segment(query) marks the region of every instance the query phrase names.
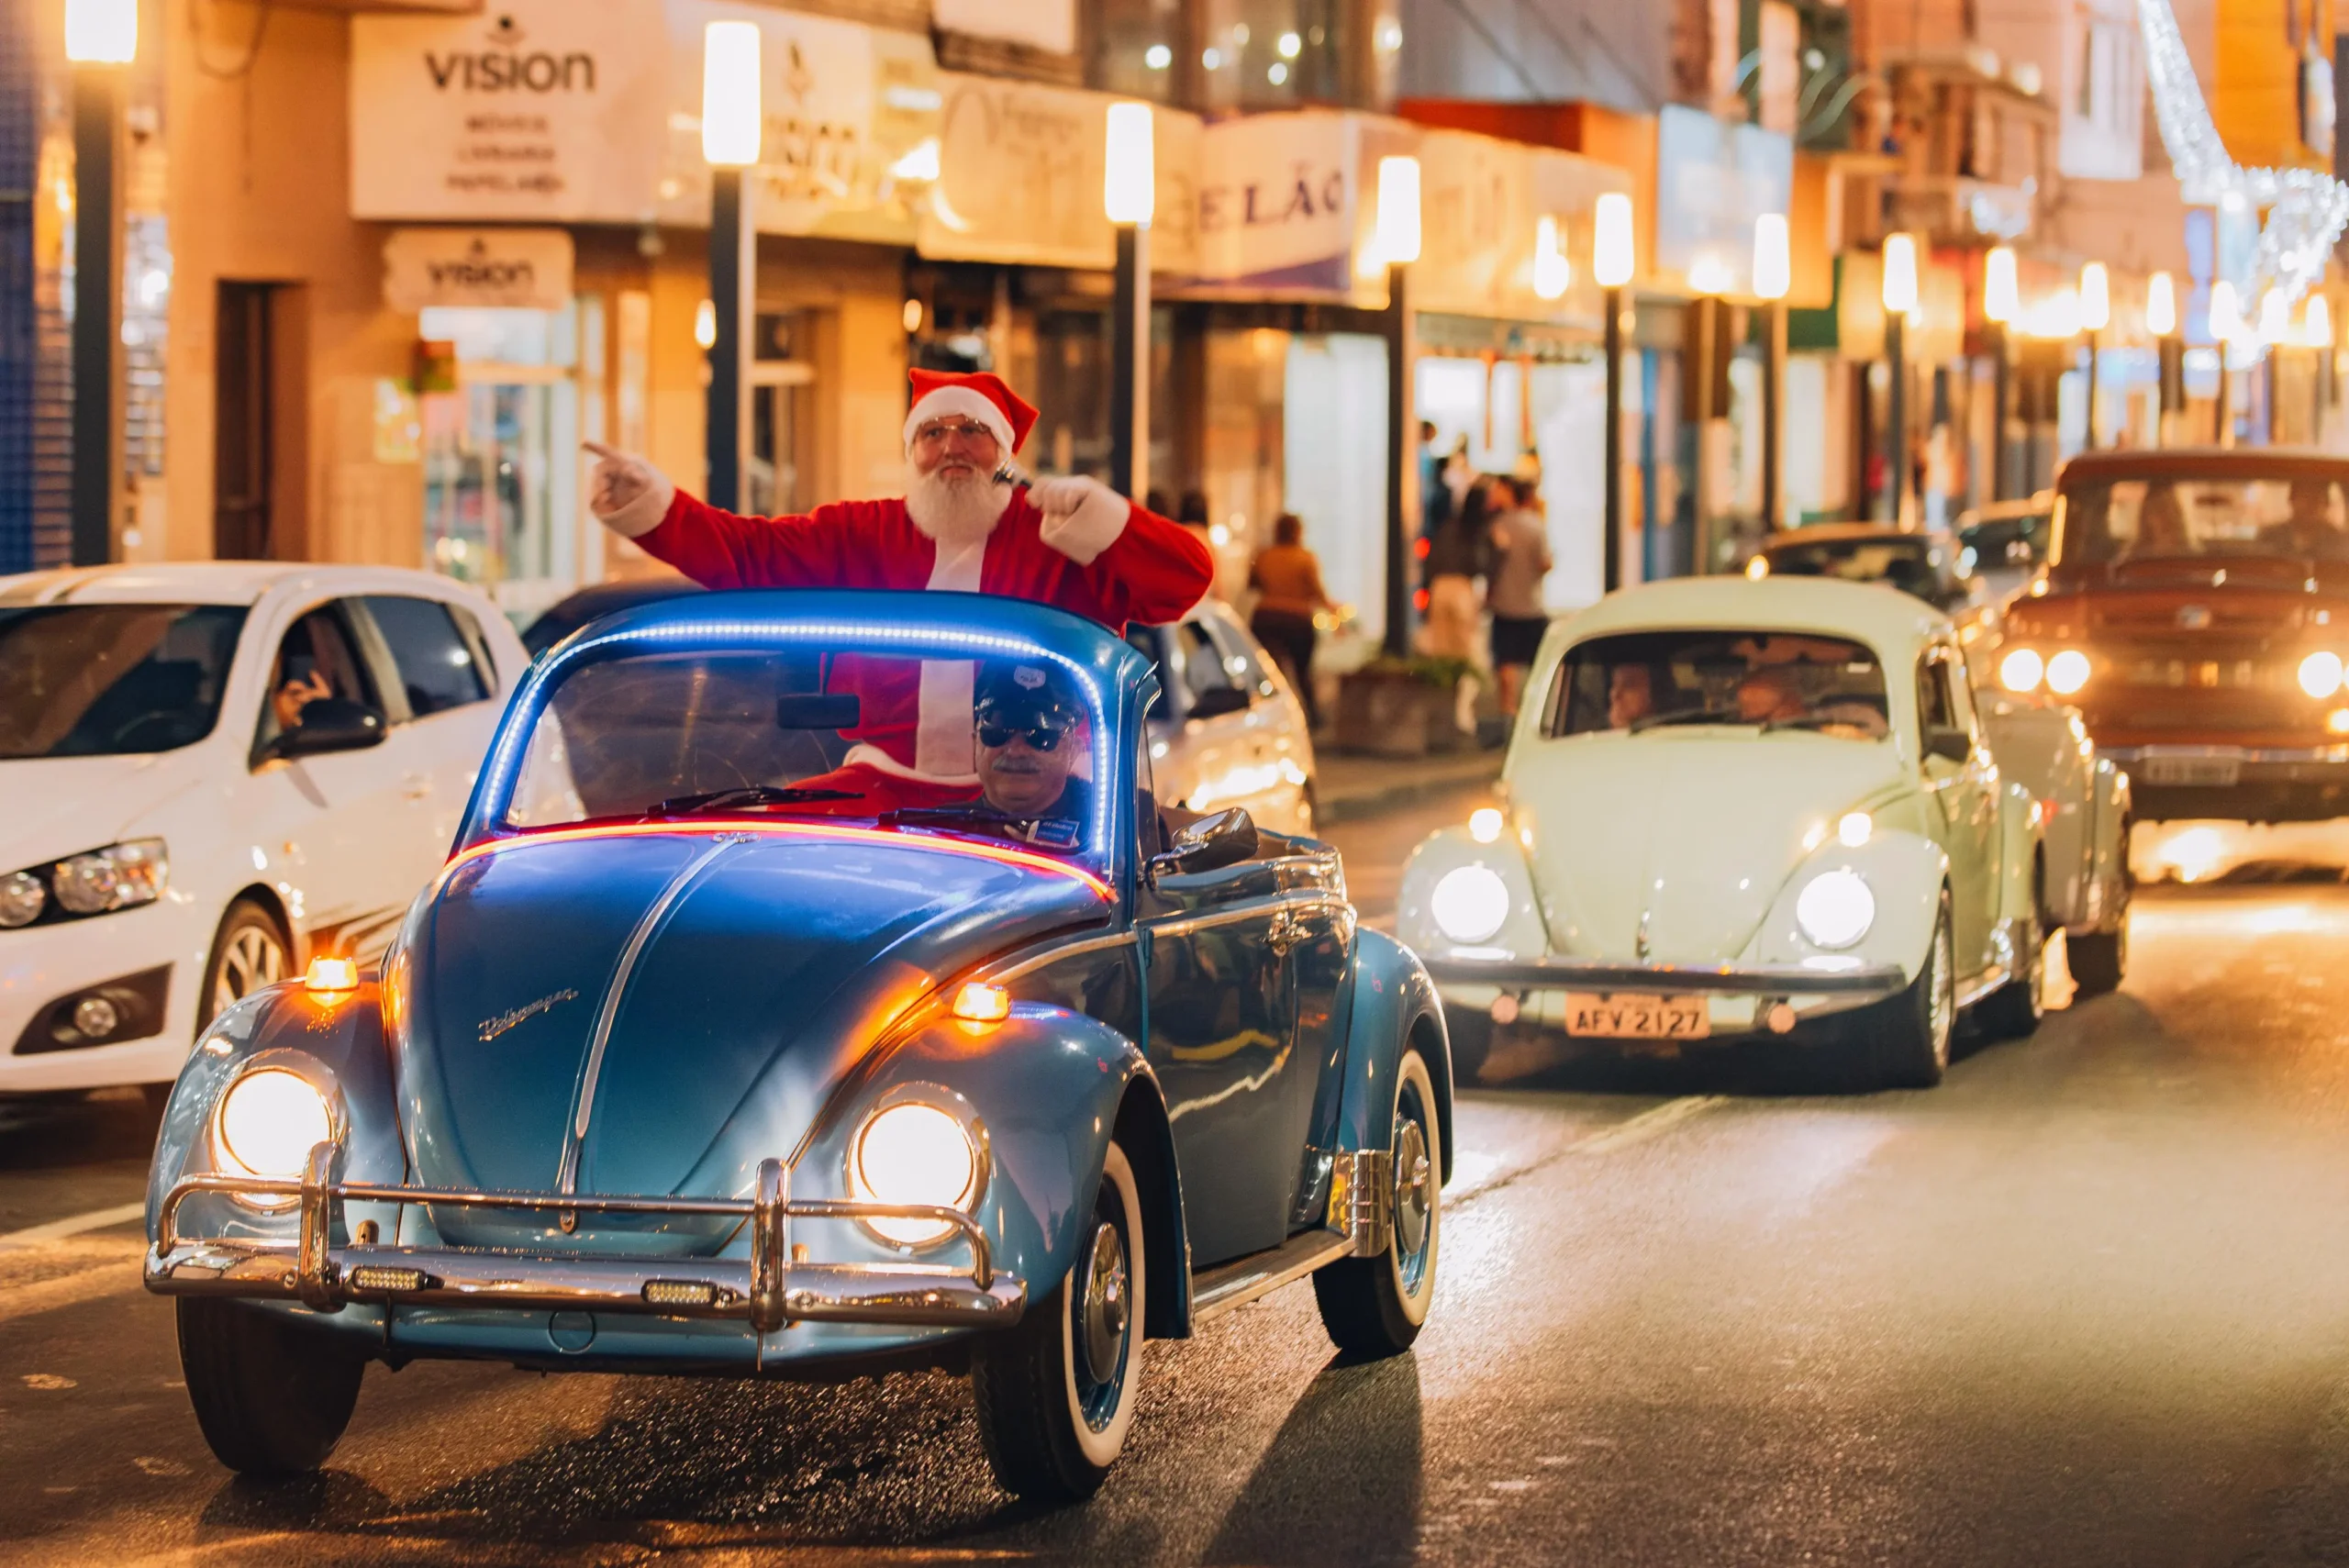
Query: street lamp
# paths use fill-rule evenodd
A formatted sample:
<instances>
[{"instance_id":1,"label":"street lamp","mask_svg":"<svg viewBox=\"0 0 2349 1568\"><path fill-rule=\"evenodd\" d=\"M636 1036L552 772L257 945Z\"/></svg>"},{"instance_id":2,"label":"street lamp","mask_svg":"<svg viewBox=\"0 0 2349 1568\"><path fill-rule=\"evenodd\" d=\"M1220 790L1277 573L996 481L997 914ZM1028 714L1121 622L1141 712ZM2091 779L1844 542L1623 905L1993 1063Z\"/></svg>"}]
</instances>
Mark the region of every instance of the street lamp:
<instances>
[{"instance_id":1,"label":"street lamp","mask_svg":"<svg viewBox=\"0 0 2349 1568\"><path fill-rule=\"evenodd\" d=\"M1410 603L1406 501L1412 413L1412 320L1408 300L1408 269L1421 251L1420 168L1416 157L1383 156L1378 162L1373 247L1387 273L1387 306L1384 324L1387 358L1388 428L1385 651L1395 657L1408 657L1410 643L1408 619Z\"/></svg>"},{"instance_id":2,"label":"street lamp","mask_svg":"<svg viewBox=\"0 0 2349 1568\"><path fill-rule=\"evenodd\" d=\"M748 386L756 293L756 227L747 171L760 161L763 128L760 28L750 21L712 21L705 29L702 112L702 152L712 172L712 217L707 262L712 319L706 426L707 499L720 509L740 510L744 500L743 477L750 443Z\"/></svg>"},{"instance_id":3,"label":"street lamp","mask_svg":"<svg viewBox=\"0 0 2349 1568\"><path fill-rule=\"evenodd\" d=\"M1150 428L1149 395L1152 298L1148 239L1154 211L1154 123L1150 105L1123 101L1108 106L1105 136L1104 210L1116 234L1116 268L1113 292L1110 479L1111 487L1130 497L1144 495L1149 484Z\"/></svg>"},{"instance_id":4,"label":"street lamp","mask_svg":"<svg viewBox=\"0 0 2349 1568\"><path fill-rule=\"evenodd\" d=\"M76 566L102 564L111 559L120 473L121 299L122 134L128 67L136 60L138 40L138 0L67 0L64 20L66 55L71 64L74 159L75 306L71 333L72 374L71 561Z\"/></svg>"},{"instance_id":5,"label":"street lamp","mask_svg":"<svg viewBox=\"0 0 2349 1568\"><path fill-rule=\"evenodd\" d=\"M1764 528L1774 533L1784 528L1782 454L1787 346L1786 297L1791 287L1788 221L1785 214L1764 213L1755 217L1752 290L1764 303L1763 460Z\"/></svg>"},{"instance_id":6,"label":"street lamp","mask_svg":"<svg viewBox=\"0 0 2349 1568\"><path fill-rule=\"evenodd\" d=\"M1915 237L1902 231L1887 235L1883 244L1881 300L1885 315L1884 332L1888 377L1887 439L1889 449L1887 469L1891 489L1891 517L1897 526L1901 520L1908 489L1907 397L1904 335L1907 316L1917 308L1920 296Z\"/></svg>"},{"instance_id":7,"label":"street lamp","mask_svg":"<svg viewBox=\"0 0 2349 1568\"><path fill-rule=\"evenodd\" d=\"M1993 359L1992 500L2009 498L2009 421L2011 379L2009 327L2021 314L2016 254L2009 246L1992 247L1985 255L1982 307L1986 327L1985 339Z\"/></svg>"},{"instance_id":8,"label":"street lamp","mask_svg":"<svg viewBox=\"0 0 2349 1568\"><path fill-rule=\"evenodd\" d=\"M2178 322L2174 279L2166 271L2156 271L2148 280L2145 313L2146 328L2156 339L2158 360L2158 382L2156 444L2165 444L2168 438L2167 420L2184 408L2183 369L2183 344L2177 331Z\"/></svg>"},{"instance_id":9,"label":"street lamp","mask_svg":"<svg viewBox=\"0 0 2349 1568\"><path fill-rule=\"evenodd\" d=\"M2098 446L2099 424L2099 335L2110 323L2110 280L2105 264L2092 261L2082 267L2079 286L2080 320L2086 335L2087 352L2087 373L2085 448L2092 450Z\"/></svg>"},{"instance_id":10,"label":"street lamp","mask_svg":"<svg viewBox=\"0 0 2349 1568\"><path fill-rule=\"evenodd\" d=\"M2208 329L2215 342L2218 355L2219 381L2215 409L2215 441L2221 448L2232 448L2234 442L2232 395L2232 368L2229 361L2229 348L2243 328L2235 290L2230 280L2219 278L2210 284L2207 316Z\"/></svg>"},{"instance_id":11,"label":"street lamp","mask_svg":"<svg viewBox=\"0 0 2349 1568\"><path fill-rule=\"evenodd\" d=\"M1603 348L1605 358L1602 576L1603 591L1611 593L1623 585L1621 556L1623 520L1622 448L1623 289L1631 282L1635 269L1632 204L1629 195L1613 191L1598 196L1594 212L1593 279L1602 287Z\"/></svg>"}]
</instances>

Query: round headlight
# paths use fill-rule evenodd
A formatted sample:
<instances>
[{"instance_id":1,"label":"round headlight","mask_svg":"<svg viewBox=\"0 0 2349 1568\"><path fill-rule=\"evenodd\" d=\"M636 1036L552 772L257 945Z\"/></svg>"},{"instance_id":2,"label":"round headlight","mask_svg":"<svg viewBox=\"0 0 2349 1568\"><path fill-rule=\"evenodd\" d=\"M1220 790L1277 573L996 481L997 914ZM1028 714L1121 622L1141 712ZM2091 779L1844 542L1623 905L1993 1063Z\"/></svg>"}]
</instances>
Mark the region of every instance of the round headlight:
<instances>
[{"instance_id":1,"label":"round headlight","mask_svg":"<svg viewBox=\"0 0 2349 1568\"><path fill-rule=\"evenodd\" d=\"M1482 864L1454 868L1437 882L1431 899L1431 912L1440 930L1452 940L1464 943L1482 942L1498 931L1508 917L1510 901L1508 886L1498 874Z\"/></svg>"},{"instance_id":2,"label":"round headlight","mask_svg":"<svg viewBox=\"0 0 2349 1568\"><path fill-rule=\"evenodd\" d=\"M2090 661L2086 654L2076 649L2066 649L2057 652L2047 661L2045 679L2050 689L2058 695L2068 695L2076 693L2087 684L2091 672Z\"/></svg>"},{"instance_id":3,"label":"round headlight","mask_svg":"<svg viewBox=\"0 0 2349 1568\"><path fill-rule=\"evenodd\" d=\"M1827 872L1813 879L1798 895L1795 914L1804 937L1815 945L1826 949L1845 949L1858 942L1871 928L1876 912L1876 901L1865 881L1856 873L1841 869Z\"/></svg>"},{"instance_id":4,"label":"round headlight","mask_svg":"<svg viewBox=\"0 0 2349 1568\"><path fill-rule=\"evenodd\" d=\"M23 927L39 917L46 904L48 893L40 880L28 873L19 871L0 878L0 928L12 929Z\"/></svg>"},{"instance_id":5,"label":"round headlight","mask_svg":"<svg viewBox=\"0 0 2349 1568\"><path fill-rule=\"evenodd\" d=\"M1998 674L2001 684L2010 691L2020 693L2030 692L2037 687L2044 673L2044 661L2034 649L2018 648L2007 653L1998 665Z\"/></svg>"},{"instance_id":6,"label":"round headlight","mask_svg":"<svg viewBox=\"0 0 2349 1568\"><path fill-rule=\"evenodd\" d=\"M927 1103L907 1101L884 1107L867 1118L856 1136L849 1166L854 1197L868 1202L930 1205L965 1209L975 1200L982 1173L979 1152L968 1129L954 1115ZM952 1225L930 1219L885 1218L863 1219L864 1226L886 1240L909 1247L941 1240L955 1230Z\"/></svg>"},{"instance_id":7,"label":"round headlight","mask_svg":"<svg viewBox=\"0 0 2349 1568\"><path fill-rule=\"evenodd\" d=\"M285 1068L268 1067L247 1073L231 1084L219 1107L217 1121L219 1149L226 1162L247 1174L273 1179L300 1178L312 1148L332 1139L332 1116L325 1095L301 1075Z\"/></svg>"},{"instance_id":8,"label":"round headlight","mask_svg":"<svg viewBox=\"0 0 2349 1568\"><path fill-rule=\"evenodd\" d=\"M2306 655L2298 667L2298 679L2301 689L2311 698L2321 699L2332 695L2341 688L2343 676L2343 662L2339 654L2321 650Z\"/></svg>"}]
</instances>

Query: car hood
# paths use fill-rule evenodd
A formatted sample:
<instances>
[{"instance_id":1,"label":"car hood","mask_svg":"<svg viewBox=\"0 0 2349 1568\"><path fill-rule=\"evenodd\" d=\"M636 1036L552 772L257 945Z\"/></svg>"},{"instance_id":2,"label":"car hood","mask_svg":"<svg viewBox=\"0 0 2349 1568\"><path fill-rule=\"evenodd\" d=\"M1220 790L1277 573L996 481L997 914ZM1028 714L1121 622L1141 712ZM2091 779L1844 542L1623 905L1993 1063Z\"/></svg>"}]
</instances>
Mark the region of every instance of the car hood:
<instances>
[{"instance_id":1,"label":"car hood","mask_svg":"<svg viewBox=\"0 0 2349 1568\"><path fill-rule=\"evenodd\" d=\"M717 832L597 835L518 843L462 862L412 915L392 973L395 1064L415 1181L432 1186L554 1192L573 1137L578 1193L740 1195L762 1157L790 1158L834 1085L897 1017L953 972L1052 929L1104 921L1108 907L1093 887L1070 876L923 841ZM443 1237L471 1245L543 1237L545 1217L475 1210L435 1214ZM583 1216L579 1236L664 1233L685 1248L732 1227L629 1223Z\"/></svg>"},{"instance_id":2,"label":"car hood","mask_svg":"<svg viewBox=\"0 0 2349 1568\"><path fill-rule=\"evenodd\" d=\"M1512 770L1508 792L1533 831L1528 851L1553 952L1564 956L1705 963L1731 962L1742 951L1787 879L1844 811L1867 805L1898 784L1898 752L1891 745L1786 732L1666 730L1644 735L1597 734L1547 746L1534 766Z\"/></svg>"},{"instance_id":3,"label":"car hood","mask_svg":"<svg viewBox=\"0 0 2349 1568\"><path fill-rule=\"evenodd\" d=\"M116 842L166 799L190 786L195 775L181 752L0 760L0 800L7 801L7 811L0 817L0 873Z\"/></svg>"}]
</instances>

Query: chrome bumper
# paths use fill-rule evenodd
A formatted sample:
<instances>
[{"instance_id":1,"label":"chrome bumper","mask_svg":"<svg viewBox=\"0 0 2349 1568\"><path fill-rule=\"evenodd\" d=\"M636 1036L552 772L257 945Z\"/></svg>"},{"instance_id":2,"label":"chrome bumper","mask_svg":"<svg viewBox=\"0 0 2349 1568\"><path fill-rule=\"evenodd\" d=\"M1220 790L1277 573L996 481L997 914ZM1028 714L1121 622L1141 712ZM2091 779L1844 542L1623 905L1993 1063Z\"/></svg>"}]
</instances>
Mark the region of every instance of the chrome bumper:
<instances>
[{"instance_id":1,"label":"chrome bumper","mask_svg":"<svg viewBox=\"0 0 2349 1568\"><path fill-rule=\"evenodd\" d=\"M1486 961L1452 957L1423 960L1428 973L1439 984L1493 985L1507 990L1566 990L1659 995L1746 995L1775 998L1817 995L1865 998L1896 995L1909 981L1898 965L1875 965L1844 970L1823 970L1791 964L1728 965L1709 966L1567 959Z\"/></svg>"},{"instance_id":2,"label":"chrome bumper","mask_svg":"<svg viewBox=\"0 0 2349 1568\"><path fill-rule=\"evenodd\" d=\"M927 1206L788 1198L789 1168L778 1160L761 1162L754 1198L622 1197L433 1189L330 1181L332 1146L319 1145L300 1181L206 1175L185 1176L165 1195L145 1263L145 1285L156 1293L295 1300L328 1313L352 1303L491 1309L590 1310L678 1318L744 1320L761 1333L809 1320L918 1326L996 1327L1016 1322L1027 1305L1024 1282L995 1273L985 1232L960 1210ZM751 1225L751 1255L746 1259L562 1256L501 1251L331 1243L342 1204L349 1201L545 1211L740 1218ZM807 1263L788 1240L792 1219L931 1219L955 1226L970 1248L968 1269L917 1264ZM175 1219L183 1201L200 1192L298 1199L301 1229L295 1243L178 1237Z\"/></svg>"}]
</instances>

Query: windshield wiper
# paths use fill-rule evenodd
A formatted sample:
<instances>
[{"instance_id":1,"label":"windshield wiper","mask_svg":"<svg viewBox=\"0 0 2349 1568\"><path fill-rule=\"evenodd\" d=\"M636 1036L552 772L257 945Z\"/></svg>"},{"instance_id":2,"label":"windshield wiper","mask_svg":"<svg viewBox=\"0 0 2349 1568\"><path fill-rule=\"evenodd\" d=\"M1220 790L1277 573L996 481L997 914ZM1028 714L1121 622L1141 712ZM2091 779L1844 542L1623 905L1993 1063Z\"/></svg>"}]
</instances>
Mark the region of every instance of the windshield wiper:
<instances>
[{"instance_id":1,"label":"windshield wiper","mask_svg":"<svg viewBox=\"0 0 2349 1568\"><path fill-rule=\"evenodd\" d=\"M1628 732L1635 734L1650 728L1666 725L1706 723L1746 724L1753 721L1744 719L1736 709L1709 707L1680 710L1661 714L1653 714L1633 721L1628 727Z\"/></svg>"},{"instance_id":2,"label":"windshield wiper","mask_svg":"<svg viewBox=\"0 0 2349 1568\"><path fill-rule=\"evenodd\" d=\"M731 788L667 798L647 808L648 817L693 814L707 810L752 806L788 805L861 798L856 792L827 788L806 788L761 785Z\"/></svg>"}]
</instances>

